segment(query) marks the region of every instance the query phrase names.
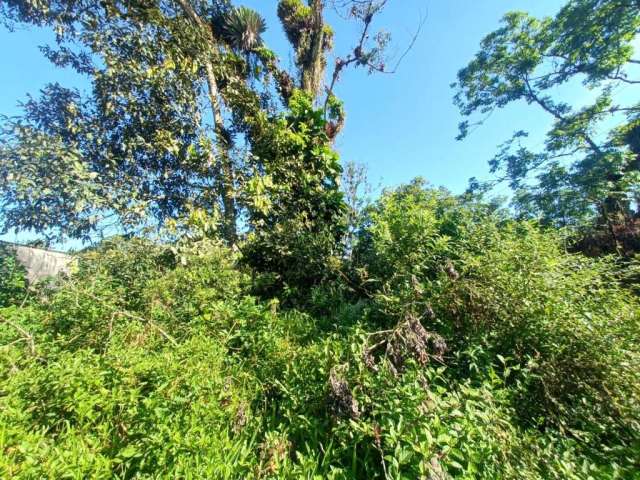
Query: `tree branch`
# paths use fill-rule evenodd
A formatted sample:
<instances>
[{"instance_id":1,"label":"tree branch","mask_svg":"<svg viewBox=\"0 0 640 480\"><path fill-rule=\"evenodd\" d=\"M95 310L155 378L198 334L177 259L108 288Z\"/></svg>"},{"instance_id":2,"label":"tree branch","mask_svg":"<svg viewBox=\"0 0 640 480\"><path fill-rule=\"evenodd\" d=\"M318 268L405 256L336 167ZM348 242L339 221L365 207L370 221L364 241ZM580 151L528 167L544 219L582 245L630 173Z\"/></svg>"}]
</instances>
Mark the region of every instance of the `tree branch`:
<instances>
[{"instance_id":1,"label":"tree branch","mask_svg":"<svg viewBox=\"0 0 640 480\"><path fill-rule=\"evenodd\" d=\"M29 346L31 354L35 356L36 354L36 349L34 340L33 335L29 333L29 332L19 325L3 317L0 317L0 321L5 322L19 332L22 336L24 341L26 341Z\"/></svg>"},{"instance_id":2,"label":"tree branch","mask_svg":"<svg viewBox=\"0 0 640 480\"><path fill-rule=\"evenodd\" d=\"M329 100L333 94L335 86L339 78L342 71L347 67L355 63L363 66L367 66L370 70L386 74L392 74L396 72L404 58L414 46L420 33L426 21L426 16L420 18L419 24L407 47L403 52L391 70L386 69L383 65L376 65L369 60L365 51L365 45L368 37L368 33L375 14L381 11L388 1L385 0L376 6L375 11L371 0L364 0L362 1L352 0L340 5L343 6L353 3L362 5L366 5L369 10L368 14L364 16L361 34L358 42L351 53L345 59L339 58L336 59L336 65L331 78L331 82L329 86L326 90L326 98L324 104L324 110L326 111Z\"/></svg>"},{"instance_id":3,"label":"tree branch","mask_svg":"<svg viewBox=\"0 0 640 480\"><path fill-rule=\"evenodd\" d=\"M537 95L532 88L527 77L525 75L524 80L527 90L530 99L539 105L540 107L559 121L566 122L566 118L546 104L546 102ZM599 156L603 156L603 153L601 149L589 135L585 132L581 130L580 135L593 151Z\"/></svg>"}]
</instances>

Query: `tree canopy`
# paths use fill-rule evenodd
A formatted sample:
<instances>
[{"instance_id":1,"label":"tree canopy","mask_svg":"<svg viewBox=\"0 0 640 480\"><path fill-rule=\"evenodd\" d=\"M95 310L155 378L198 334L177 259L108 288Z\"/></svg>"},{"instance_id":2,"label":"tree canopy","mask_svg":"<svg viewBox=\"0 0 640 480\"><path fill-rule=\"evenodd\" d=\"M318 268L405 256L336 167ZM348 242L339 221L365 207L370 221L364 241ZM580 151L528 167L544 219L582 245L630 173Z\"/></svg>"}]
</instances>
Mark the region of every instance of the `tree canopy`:
<instances>
[{"instance_id":1,"label":"tree canopy","mask_svg":"<svg viewBox=\"0 0 640 480\"><path fill-rule=\"evenodd\" d=\"M481 116L478 122L467 120L460 124L460 138L464 138L487 115L516 101L523 101L545 111L553 121L541 151L533 151L522 142L528 133L518 130L502 147L490 164L492 172L498 175L498 180L506 180L515 192L514 204L523 215L537 217L557 225L573 225L599 221L615 230L638 214L637 204L640 175L635 137L638 133L640 106L633 97L629 100L619 94L621 87L635 88L640 82L640 63L635 48L640 30L640 11L638 2L629 0L571 0L552 18L537 19L523 12L511 12L504 17L500 28L485 37L480 50L469 64L458 73L455 101L464 117ZM565 84L585 86L591 100L585 105L570 105L559 96L557 88Z\"/></svg>"}]
</instances>

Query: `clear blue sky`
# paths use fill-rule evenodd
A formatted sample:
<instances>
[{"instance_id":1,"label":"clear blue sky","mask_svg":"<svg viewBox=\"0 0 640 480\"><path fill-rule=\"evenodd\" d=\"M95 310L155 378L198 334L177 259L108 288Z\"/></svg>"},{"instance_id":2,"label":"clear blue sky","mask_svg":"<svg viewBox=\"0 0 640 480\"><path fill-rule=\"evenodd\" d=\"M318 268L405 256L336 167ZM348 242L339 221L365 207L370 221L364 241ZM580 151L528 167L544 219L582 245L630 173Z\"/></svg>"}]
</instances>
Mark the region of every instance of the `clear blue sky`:
<instances>
[{"instance_id":1,"label":"clear blue sky","mask_svg":"<svg viewBox=\"0 0 640 480\"><path fill-rule=\"evenodd\" d=\"M453 92L449 85L455 80L456 72L466 64L478 50L480 39L497 27L503 14L511 10L525 10L536 16L553 15L564 2L556 0L391 0L375 25L391 32L394 39L391 51L401 51L408 43L418 25L420 16L428 17L415 44L394 75L369 75L363 70L347 70L336 90L345 103L347 114L346 125L336 144L344 160L351 160L368 165L370 181L388 186L406 182L417 176L426 177L433 185L444 186L457 193L463 191L470 177L488 178L487 162L514 130L530 130L532 146L540 144L550 123L548 116L528 105L514 105L493 115L487 123L462 142L456 141L457 125L462 120L452 101ZM72 73L55 68L39 53L38 46L53 40L50 32L30 29L10 33L0 26L0 44L4 45L3 64L0 73L0 114L18 114L17 103L49 82L57 81L65 85L85 86L86 82ZM246 0L238 1L259 11L267 20L268 29L264 37L267 44L277 52L285 66L291 63L291 54L276 16L276 0ZM336 31L335 55L346 55L358 32L353 24L330 15L328 19ZM6 239L16 239L12 234Z\"/></svg>"},{"instance_id":2,"label":"clear blue sky","mask_svg":"<svg viewBox=\"0 0 640 480\"><path fill-rule=\"evenodd\" d=\"M452 101L453 92L449 85L455 81L457 71L466 65L478 50L481 39L497 27L502 16L509 10L524 10L536 16L553 15L566 2L559 0L389 0L388 6L375 25L391 32L395 47L399 52L409 43L422 15L428 17L414 47L404 59L397 73L390 75L368 75L364 70L350 70L345 73L337 89L338 96L344 100L347 113L346 125L337 142L342 158L366 164L373 184L381 180L384 185L396 185L421 175L433 184L446 187L457 193L464 191L471 176L486 178L488 174L487 162L496 151L498 145L508 139L513 131L521 129L532 131L531 141L533 145L539 144L550 123L548 115L524 104L512 106L492 116L486 124L462 142L456 141L457 127L462 118ZM289 60L285 37L276 18L275 0L245 0L245 4L259 11L267 20L269 28L264 37L267 43L279 53L285 66ZM336 30L335 55L346 55L356 38L357 31L352 24L331 16L329 20Z\"/></svg>"}]
</instances>

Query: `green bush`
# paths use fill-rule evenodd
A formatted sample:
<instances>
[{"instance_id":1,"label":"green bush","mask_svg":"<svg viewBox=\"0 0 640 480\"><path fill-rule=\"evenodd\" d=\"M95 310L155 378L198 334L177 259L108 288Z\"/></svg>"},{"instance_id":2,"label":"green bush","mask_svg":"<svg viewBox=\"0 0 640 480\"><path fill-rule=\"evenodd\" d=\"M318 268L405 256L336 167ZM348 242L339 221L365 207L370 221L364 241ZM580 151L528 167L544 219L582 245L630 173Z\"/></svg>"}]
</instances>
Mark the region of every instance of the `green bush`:
<instances>
[{"instance_id":1,"label":"green bush","mask_svg":"<svg viewBox=\"0 0 640 480\"><path fill-rule=\"evenodd\" d=\"M519 224L503 227L481 254L471 252L462 256L459 281L449 281L433 304L438 316L447 320L447 336L463 340L463 344L483 346L491 356L502 355L506 369L514 367L522 370L514 375L523 390L517 399L518 409L535 423L553 422L585 440L592 435L618 438L632 436L637 442L640 423L640 304L635 296L620 286L616 276L616 265L609 259L595 260L565 253L559 235L541 232L533 225Z\"/></svg>"},{"instance_id":2,"label":"green bush","mask_svg":"<svg viewBox=\"0 0 640 480\"><path fill-rule=\"evenodd\" d=\"M3 386L5 394L1 416L4 430L0 447L5 453L0 470L5 478L60 478L70 475L78 477L105 478L155 475L159 472L167 472L169 477L192 475L198 478L240 478L250 472L252 439L250 435L252 415L245 398L250 398L241 372L225 366L224 353L216 342L203 337L194 337L174 349L157 351L131 344L125 349L114 348L101 355L87 350L60 353L47 359L46 364L32 362L10 377ZM135 338L144 335L144 329L139 328ZM133 335L136 328L131 326L129 334Z\"/></svg>"},{"instance_id":3,"label":"green bush","mask_svg":"<svg viewBox=\"0 0 640 480\"><path fill-rule=\"evenodd\" d=\"M563 232L544 231L532 223L507 221L476 205L468 206L445 192L426 189L418 182L387 194L372 208L361 234L356 269L365 280L372 298L383 319L398 318L408 314L421 315L425 326L444 337L453 355L449 364L448 375L455 379L483 378L487 369L494 366L509 375L508 385L513 395L512 402L524 426L537 428L551 425L597 450L605 445L613 449L620 447L631 459L640 442L640 305L636 295L622 285L620 272L612 258L592 259L566 252Z\"/></svg>"},{"instance_id":4,"label":"green bush","mask_svg":"<svg viewBox=\"0 0 640 480\"><path fill-rule=\"evenodd\" d=\"M27 304L0 307L0 478L157 478L372 479L397 478L564 479L637 478L639 439L638 299L620 283L616 263L565 253L561 233L544 231L532 224L509 221L482 205L468 204L444 192L416 183L385 194L369 211L351 262L342 264L344 284L336 280L313 287L307 310L284 309L279 298L263 301L252 296L251 272L238 267L241 257L214 240L203 239L169 245L138 239L114 239L80 256L77 272L42 291Z\"/></svg>"}]
</instances>

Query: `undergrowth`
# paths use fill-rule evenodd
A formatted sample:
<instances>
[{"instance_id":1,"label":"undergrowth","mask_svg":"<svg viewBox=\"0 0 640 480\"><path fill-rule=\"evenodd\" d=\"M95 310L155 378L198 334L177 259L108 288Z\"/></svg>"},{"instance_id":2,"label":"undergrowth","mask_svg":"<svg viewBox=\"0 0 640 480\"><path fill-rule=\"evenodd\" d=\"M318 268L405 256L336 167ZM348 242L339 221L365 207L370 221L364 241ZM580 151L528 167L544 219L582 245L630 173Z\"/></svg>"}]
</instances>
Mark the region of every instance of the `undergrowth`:
<instances>
[{"instance_id":1,"label":"undergrowth","mask_svg":"<svg viewBox=\"0 0 640 480\"><path fill-rule=\"evenodd\" d=\"M71 277L29 289L16 277L2 284L0 320L0 478L238 478L397 479L494 478L537 479L640 478L640 311L637 297L620 280L619 268L612 259L591 259L565 251L563 234L509 219L415 183L384 194L365 217L351 260L341 259L338 274L309 293L295 308L284 308L279 298L256 297L252 272L240 263L240 254L206 238L170 244L141 239L112 239L80 255L78 269Z\"/></svg>"}]
</instances>

